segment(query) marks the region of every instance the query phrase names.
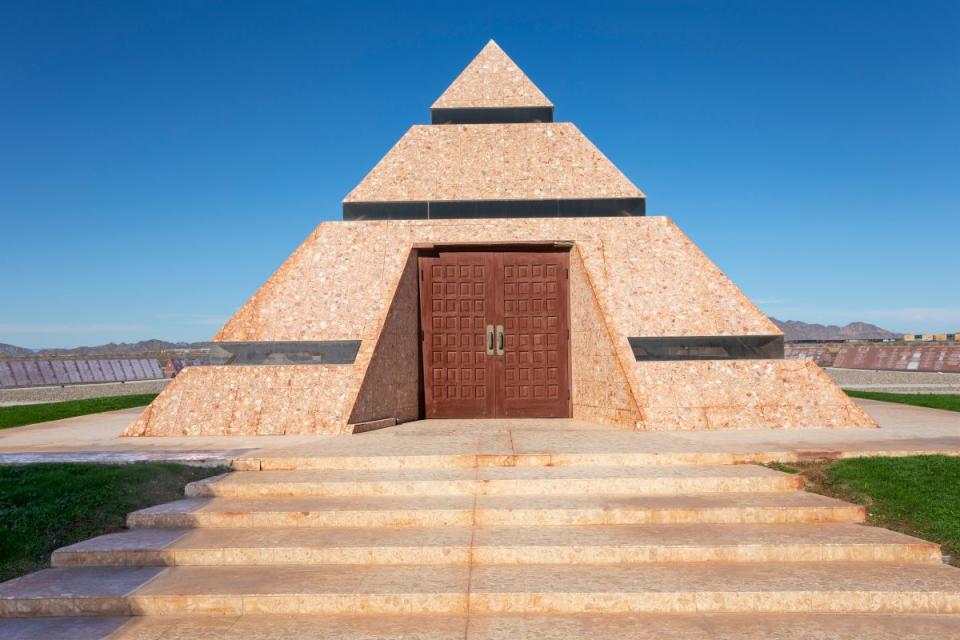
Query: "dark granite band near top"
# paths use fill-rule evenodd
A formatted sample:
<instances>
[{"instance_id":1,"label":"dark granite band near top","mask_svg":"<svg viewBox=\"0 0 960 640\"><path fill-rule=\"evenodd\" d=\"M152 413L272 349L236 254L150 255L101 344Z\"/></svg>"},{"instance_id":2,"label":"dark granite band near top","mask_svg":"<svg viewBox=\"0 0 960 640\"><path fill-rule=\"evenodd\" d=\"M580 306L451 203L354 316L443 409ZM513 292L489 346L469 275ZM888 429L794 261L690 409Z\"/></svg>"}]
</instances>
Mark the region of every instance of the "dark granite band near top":
<instances>
[{"instance_id":1,"label":"dark granite band near top","mask_svg":"<svg viewBox=\"0 0 960 640\"><path fill-rule=\"evenodd\" d=\"M629 337L628 340L637 361L715 360L744 359L784 359L784 343L782 335L768 336L754 336Z\"/></svg>"},{"instance_id":2,"label":"dark granite band near top","mask_svg":"<svg viewBox=\"0 0 960 640\"><path fill-rule=\"evenodd\" d=\"M378 220L507 218L603 217L620 216L645 216L645 198L609 198L605 199L498 200L446 201L382 202L343 202L343 219L349 221Z\"/></svg>"},{"instance_id":3,"label":"dark granite band near top","mask_svg":"<svg viewBox=\"0 0 960 640\"><path fill-rule=\"evenodd\" d=\"M454 124L488 124L553 122L553 107L545 106L540 107L502 107L480 108L431 108L431 124L435 125Z\"/></svg>"},{"instance_id":4,"label":"dark granite band near top","mask_svg":"<svg viewBox=\"0 0 960 640\"><path fill-rule=\"evenodd\" d=\"M327 341L240 342L216 342L210 344L210 361L212 365L299 365L322 364L353 364L361 344L361 340L333 340Z\"/></svg>"}]
</instances>

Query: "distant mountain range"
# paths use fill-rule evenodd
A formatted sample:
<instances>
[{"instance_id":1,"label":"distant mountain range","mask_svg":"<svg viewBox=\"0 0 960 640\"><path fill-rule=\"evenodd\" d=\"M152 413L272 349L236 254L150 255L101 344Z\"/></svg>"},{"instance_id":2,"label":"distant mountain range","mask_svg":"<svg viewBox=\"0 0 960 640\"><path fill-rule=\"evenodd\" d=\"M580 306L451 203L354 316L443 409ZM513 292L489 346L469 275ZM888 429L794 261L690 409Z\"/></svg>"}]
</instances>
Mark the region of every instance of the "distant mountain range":
<instances>
[{"instance_id":1,"label":"distant mountain range","mask_svg":"<svg viewBox=\"0 0 960 640\"><path fill-rule=\"evenodd\" d=\"M175 349L199 349L204 348L210 343L204 342L189 343L185 342L171 342L155 339L151 339L132 343L110 343L102 345L71 348L29 349L7 344L0 343L0 356L23 356L27 355L42 356L60 356L64 355L77 356L121 356L160 352Z\"/></svg>"},{"instance_id":2,"label":"distant mountain range","mask_svg":"<svg viewBox=\"0 0 960 640\"><path fill-rule=\"evenodd\" d=\"M817 324L791 320L783 321L770 317L771 321L783 331L787 341L804 340L839 340L862 339L891 339L900 338L904 335L886 330L875 325L861 322L855 322L842 326Z\"/></svg>"}]
</instances>

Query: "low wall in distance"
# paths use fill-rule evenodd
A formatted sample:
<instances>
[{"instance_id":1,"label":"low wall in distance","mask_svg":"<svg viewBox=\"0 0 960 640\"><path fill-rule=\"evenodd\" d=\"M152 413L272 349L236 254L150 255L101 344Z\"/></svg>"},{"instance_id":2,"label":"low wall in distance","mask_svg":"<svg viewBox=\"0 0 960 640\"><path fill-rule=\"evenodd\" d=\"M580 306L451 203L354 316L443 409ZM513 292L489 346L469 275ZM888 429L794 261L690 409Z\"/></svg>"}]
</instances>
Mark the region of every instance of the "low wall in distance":
<instances>
[{"instance_id":1,"label":"low wall in distance","mask_svg":"<svg viewBox=\"0 0 960 640\"><path fill-rule=\"evenodd\" d=\"M898 393L937 393L960 394L960 373L916 372L892 371L834 368L823 369L840 387L853 390Z\"/></svg>"},{"instance_id":2,"label":"low wall in distance","mask_svg":"<svg viewBox=\"0 0 960 640\"><path fill-rule=\"evenodd\" d=\"M159 393L170 383L169 378L160 380L138 381L122 383L82 384L62 386L50 386L7 389L0 389L0 406L7 405L65 401L114 396Z\"/></svg>"},{"instance_id":3,"label":"low wall in distance","mask_svg":"<svg viewBox=\"0 0 960 640\"><path fill-rule=\"evenodd\" d=\"M833 367L847 369L880 370L891 371L960 373L960 343L914 344L893 343L885 344L854 344L838 342L823 342L821 343L785 343L785 358L790 359L810 360L822 367Z\"/></svg>"}]
</instances>

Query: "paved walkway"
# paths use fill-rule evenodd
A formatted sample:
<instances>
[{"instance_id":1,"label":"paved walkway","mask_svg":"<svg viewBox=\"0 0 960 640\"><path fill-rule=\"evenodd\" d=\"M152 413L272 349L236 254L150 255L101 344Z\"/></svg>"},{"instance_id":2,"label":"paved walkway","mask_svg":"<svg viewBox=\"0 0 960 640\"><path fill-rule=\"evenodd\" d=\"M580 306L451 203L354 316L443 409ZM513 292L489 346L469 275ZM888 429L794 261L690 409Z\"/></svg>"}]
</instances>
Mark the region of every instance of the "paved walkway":
<instances>
[{"instance_id":1,"label":"paved walkway","mask_svg":"<svg viewBox=\"0 0 960 640\"><path fill-rule=\"evenodd\" d=\"M142 412L141 407L53 421L0 431L0 463L52 461L86 461L121 462L167 460L215 464L224 464L238 455L254 450L317 441L315 436L206 437L155 437L127 438L121 437L122 432Z\"/></svg>"},{"instance_id":2,"label":"paved walkway","mask_svg":"<svg viewBox=\"0 0 960 640\"><path fill-rule=\"evenodd\" d=\"M787 461L805 458L936 453L960 455L960 413L859 399L858 403L880 423L880 429L753 430L704 432L629 432L571 420L466 420L420 421L366 434L331 437L302 436L160 437L120 438L120 433L140 412L139 408L80 417L0 431L0 463L43 461L104 461L175 460L202 463L223 464L237 458L255 459L280 455L287 457L295 450L308 457L343 455L363 456L365 451L378 455L415 454L415 449L454 455L562 454L566 452L623 453L659 453L718 456L717 462L780 460ZM412 439L408 435L429 436Z\"/></svg>"}]
</instances>

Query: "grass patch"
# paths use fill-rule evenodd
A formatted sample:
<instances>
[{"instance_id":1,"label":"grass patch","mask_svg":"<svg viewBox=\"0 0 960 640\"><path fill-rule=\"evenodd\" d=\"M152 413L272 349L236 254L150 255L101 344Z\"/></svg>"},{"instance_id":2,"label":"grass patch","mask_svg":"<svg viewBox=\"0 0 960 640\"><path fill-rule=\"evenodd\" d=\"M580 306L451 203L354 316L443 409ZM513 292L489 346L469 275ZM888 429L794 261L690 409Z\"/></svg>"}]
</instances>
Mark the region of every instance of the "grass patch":
<instances>
[{"instance_id":1,"label":"grass patch","mask_svg":"<svg viewBox=\"0 0 960 640\"><path fill-rule=\"evenodd\" d=\"M806 481L807 490L867 506L869 524L895 530L939 543L944 553L952 556L954 565L960 564L960 458L936 455L856 458L839 461L824 461L796 464Z\"/></svg>"},{"instance_id":2,"label":"grass patch","mask_svg":"<svg viewBox=\"0 0 960 640\"><path fill-rule=\"evenodd\" d=\"M850 397L905 404L960 412L960 394L918 394L896 393L876 392L844 389L845 393Z\"/></svg>"},{"instance_id":3,"label":"grass patch","mask_svg":"<svg viewBox=\"0 0 960 640\"><path fill-rule=\"evenodd\" d=\"M223 468L194 467L168 463L142 463L121 465L71 464L54 463L0 466L0 582L48 566L50 553L57 548L95 536L120 530L125 527L125 517L128 512L181 498L186 483L224 472Z\"/></svg>"},{"instance_id":4,"label":"grass patch","mask_svg":"<svg viewBox=\"0 0 960 640\"><path fill-rule=\"evenodd\" d=\"M137 394L135 395L115 396L50 403L46 403L0 407L0 429L15 427L90 414L148 405L158 394Z\"/></svg>"}]
</instances>

